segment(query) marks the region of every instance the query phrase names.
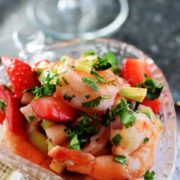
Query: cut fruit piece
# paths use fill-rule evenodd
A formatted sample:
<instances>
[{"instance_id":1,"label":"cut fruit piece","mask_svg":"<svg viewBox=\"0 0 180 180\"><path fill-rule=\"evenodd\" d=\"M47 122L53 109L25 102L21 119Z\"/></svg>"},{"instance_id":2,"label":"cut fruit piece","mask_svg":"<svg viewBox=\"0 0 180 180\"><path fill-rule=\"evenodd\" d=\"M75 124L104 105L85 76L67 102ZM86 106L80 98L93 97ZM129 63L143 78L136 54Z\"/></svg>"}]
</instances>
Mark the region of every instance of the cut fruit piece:
<instances>
[{"instance_id":1,"label":"cut fruit piece","mask_svg":"<svg viewBox=\"0 0 180 180\"><path fill-rule=\"evenodd\" d=\"M155 114L158 114L161 108L161 101L158 99L151 100L147 98L145 98L142 103L143 105L151 107L151 108Z\"/></svg>"},{"instance_id":2,"label":"cut fruit piece","mask_svg":"<svg viewBox=\"0 0 180 180\"><path fill-rule=\"evenodd\" d=\"M120 95L128 99L140 102L142 102L146 96L147 93L147 89L146 88L142 88L128 87L123 87L119 92Z\"/></svg>"},{"instance_id":3,"label":"cut fruit piece","mask_svg":"<svg viewBox=\"0 0 180 180\"><path fill-rule=\"evenodd\" d=\"M47 139L45 135L38 131L34 131L30 133L28 138L29 138L30 143L36 147L36 148L45 153L49 152L48 151L48 148Z\"/></svg>"},{"instance_id":4,"label":"cut fruit piece","mask_svg":"<svg viewBox=\"0 0 180 180\"><path fill-rule=\"evenodd\" d=\"M93 60L79 60L75 62L75 66L76 70L82 71L88 73L90 73L92 69L94 62Z\"/></svg>"},{"instance_id":5,"label":"cut fruit piece","mask_svg":"<svg viewBox=\"0 0 180 180\"><path fill-rule=\"evenodd\" d=\"M76 118L77 114L77 110L74 109L64 103L58 99L53 97L43 97L36 100L31 103L32 104L32 108L36 115L41 118L44 119L53 121L58 122L65 122L70 121Z\"/></svg>"},{"instance_id":6,"label":"cut fruit piece","mask_svg":"<svg viewBox=\"0 0 180 180\"><path fill-rule=\"evenodd\" d=\"M24 91L24 90L32 88L35 86L36 86L36 81L35 72L33 72L31 67L30 65L26 63L21 60L6 56L2 57L2 64L3 64L5 68L12 86L12 88L17 98L21 98Z\"/></svg>"},{"instance_id":7,"label":"cut fruit piece","mask_svg":"<svg viewBox=\"0 0 180 180\"><path fill-rule=\"evenodd\" d=\"M0 108L0 124L2 124L5 119L5 115L4 110L3 112Z\"/></svg>"},{"instance_id":8,"label":"cut fruit piece","mask_svg":"<svg viewBox=\"0 0 180 180\"><path fill-rule=\"evenodd\" d=\"M51 121L46 120L42 120L41 125L44 130L52 126L56 125L57 124Z\"/></svg>"},{"instance_id":9,"label":"cut fruit piece","mask_svg":"<svg viewBox=\"0 0 180 180\"><path fill-rule=\"evenodd\" d=\"M152 72L151 74L150 65L146 62L148 61L137 59L132 58L128 58L124 60L122 69L121 73L122 71L122 75L131 85L132 86L137 86L135 85L139 84L144 81L145 77L145 74L149 76L151 79L152 77Z\"/></svg>"}]
</instances>

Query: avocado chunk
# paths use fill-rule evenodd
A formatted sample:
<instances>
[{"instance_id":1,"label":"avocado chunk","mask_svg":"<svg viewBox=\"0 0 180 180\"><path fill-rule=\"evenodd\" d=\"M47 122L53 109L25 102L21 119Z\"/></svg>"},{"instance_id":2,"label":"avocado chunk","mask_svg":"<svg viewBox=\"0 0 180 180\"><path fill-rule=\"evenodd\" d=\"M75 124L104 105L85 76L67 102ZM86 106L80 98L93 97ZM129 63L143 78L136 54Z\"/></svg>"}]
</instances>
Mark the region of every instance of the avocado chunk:
<instances>
[{"instance_id":1,"label":"avocado chunk","mask_svg":"<svg viewBox=\"0 0 180 180\"><path fill-rule=\"evenodd\" d=\"M54 125L55 125L57 124L51 121L46 120L42 120L41 125L44 130Z\"/></svg>"},{"instance_id":2,"label":"avocado chunk","mask_svg":"<svg viewBox=\"0 0 180 180\"><path fill-rule=\"evenodd\" d=\"M32 131L29 135L29 139L30 143L36 147L36 148L45 153L49 152L48 151L48 145L46 141L47 139L45 135L38 131Z\"/></svg>"},{"instance_id":3,"label":"avocado chunk","mask_svg":"<svg viewBox=\"0 0 180 180\"><path fill-rule=\"evenodd\" d=\"M147 92L147 89L145 88L127 87L123 87L119 92L120 95L128 99L140 102L142 102L146 96Z\"/></svg>"}]
</instances>

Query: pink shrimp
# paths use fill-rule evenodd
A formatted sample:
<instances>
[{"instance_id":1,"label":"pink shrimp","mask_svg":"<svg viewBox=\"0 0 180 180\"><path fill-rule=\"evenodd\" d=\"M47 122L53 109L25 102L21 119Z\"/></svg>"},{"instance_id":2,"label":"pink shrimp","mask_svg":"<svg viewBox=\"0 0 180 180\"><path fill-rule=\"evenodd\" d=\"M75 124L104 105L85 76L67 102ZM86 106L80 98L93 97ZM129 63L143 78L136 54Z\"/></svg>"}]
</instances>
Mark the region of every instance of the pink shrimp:
<instances>
[{"instance_id":1,"label":"pink shrimp","mask_svg":"<svg viewBox=\"0 0 180 180\"><path fill-rule=\"evenodd\" d=\"M112 147L112 153L115 155L123 155L125 156L130 154L138 148L143 142L145 138L150 138L150 137L154 131L158 131L156 130L156 126L154 124L145 114L141 113L134 113L135 117L136 117L136 121L132 127L126 128L122 126L119 126L119 124L115 124L118 126L113 126L111 124L111 140L116 134L120 134L121 138L121 140L120 144ZM117 116L117 121L121 122L120 121ZM116 127L120 127L118 128Z\"/></svg>"},{"instance_id":2,"label":"pink shrimp","mask_svg":"<svg viewBox=\"0 0 180 180\"><path fill-rule=\"evenodd\" d=\"M90 143L83 148L82 151L89 153L93 154L91 155L96 155L96 156L101 154L105 154L103 153L107 152L106 145L107 144L109 140L110 134L109 128L103 128L105 127L101 128L99 132L95 135L90 138Z\"/></svg>"},{"instance_id":3,"label":"pink shrimp","mask_svg":"<svg viewBox=\"0 0 180 180\"><path fill-rule=\"evenodd\" d=\"M137 114L137 121L132 127L128 128L131 135L131 130L134 134L134 137L131 137L131 139L135 138L136 139L132 141L127 139L128 133L125 132L120 135L122 135L122 139L125 138L124 142L120 143L121 144L115 148L119 148L120 147L124 150L118 151L113 150L113 155L104 155L95 157L91 154L80 151L65 148L58 146L54 147L49 153L49 156L55 159L60 160L69 160L73 162L71 164L67 165L67 169L70 171L79 173L90 176L90 177L101 180L102 179L107 180L126 179L141 178L145 172L150 169L152 165L154 160L155 148L158 137L157 130L154 124L149 118L145 118L142 114ZM123 165L118 162L114 161L114 155L122 155L125 155L126 159L126 163L127 164ZM144 137L148 137L149 141L145 143L143 141ZM120 133L125 129L119 129ZM133 126L136 130L132 129ZM132 148L130 147L132 144Z\"/></svg>"},{"instance_id":4,"label":"pink shrimp","mask_svg":"<svg viewBox=\"0 0 180 180\"><path fill-rule=\"evenodd\" d=\"M87 112L91 112L102 113L113 106L116 96L121 88L128 84L121 78L120 78L114 74L111 70L107 70L98 72L100 76L107 80L110 83L96 83L97 89L99 90L95 90L84 82L83 83L83 78L91 78L95 79L98 78L94 75L87 73L75 70L70 70L66 72L59 76L60 80L62 78L66 79L67 83L62 82L62 86L57 88L55 95L59 97L63 100L65 95L72 96L74 96L73 97L69 103L69 101L65 101L66 104L73 107ZM99 97L103 97L102 98L99 105L95 107L91 108L87 108L83 107L82 106L83 103L91 101Z\"/></svg>"}]
</instances>

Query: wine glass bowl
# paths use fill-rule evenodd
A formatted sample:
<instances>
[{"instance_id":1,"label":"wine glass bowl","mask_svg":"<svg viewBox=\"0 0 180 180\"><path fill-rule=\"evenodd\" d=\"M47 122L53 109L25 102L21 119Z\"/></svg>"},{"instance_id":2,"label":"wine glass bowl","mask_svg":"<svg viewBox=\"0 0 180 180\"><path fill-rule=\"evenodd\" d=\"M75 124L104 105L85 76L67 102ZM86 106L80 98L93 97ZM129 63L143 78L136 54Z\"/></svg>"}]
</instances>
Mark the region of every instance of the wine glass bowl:
<instances>
[{"instance_id":1,"label":"wine glass bowl","mask_svg":"<svg viewBox=\"0 0 180 180\"><path fill-rule=\"evenodd\" d=\"M36 0L31 0L27 5L27 13L29 18L34 25L36 27L41 30L46 34L57 39L62 39L67 40L77 38L87 39L91 39L108 35L114 32L120 28L127 18L129 11L128 0L104 0L102 1L92 0L44 0L40 1Z\"/></svg>"}]
</instances>

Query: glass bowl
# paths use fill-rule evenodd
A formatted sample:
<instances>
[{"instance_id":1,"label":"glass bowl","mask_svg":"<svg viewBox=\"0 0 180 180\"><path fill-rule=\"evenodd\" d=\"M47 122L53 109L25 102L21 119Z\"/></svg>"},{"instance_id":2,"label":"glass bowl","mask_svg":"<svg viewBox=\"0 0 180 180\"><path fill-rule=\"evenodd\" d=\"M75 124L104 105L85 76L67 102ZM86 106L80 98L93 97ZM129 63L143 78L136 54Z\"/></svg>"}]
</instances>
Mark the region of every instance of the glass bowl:
<instances>
[{"instance_id":1,"label":"glass bowl","mask_svg":"<svg viewBox=\"0 0 180 180\"><path fill-rule=\"evenodd\" d=\"M69 42L60 42L44 48L45 49L40 50L33 54L27 54L27 58L28 59L24 60L31 64L40 60L41 59L49 59L53 61L57 60L63 55L69 55L75 58L80 57L81 53L87 50L92 50L96 52L101 55L108 51L111 51L117 55L120 65L125 57L134 57L146 60L150 66L154 77L158 83L164 83L165 87L163 90L160 98L162 102L162 107L160 113L160 118L164 125L164 129L158 143L156 150L156 155L154 164L152 168L155 172L155 180L164 180L171 179L175 168L177 151L177 131L176 118L173 99L166 80L163 74L154 61L142 52L133 46L125 43L113 40L107 39L100 39L88 41L81 41L79 39ZM14 168L22 172L24 176L28 179L52 179L54 180L63 178L54 173L49 171L10 152L2 147L0 147L0 160ZM1 78L1 82L7 82L7 78L4 70L2 66L0 68Z\"/></svg>"}]
</instances>

